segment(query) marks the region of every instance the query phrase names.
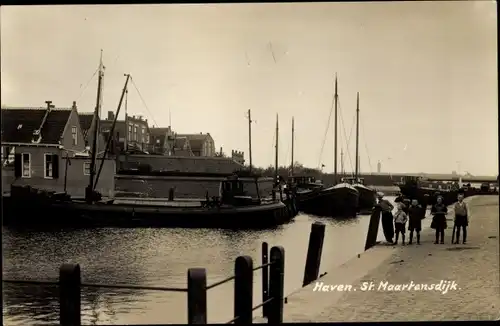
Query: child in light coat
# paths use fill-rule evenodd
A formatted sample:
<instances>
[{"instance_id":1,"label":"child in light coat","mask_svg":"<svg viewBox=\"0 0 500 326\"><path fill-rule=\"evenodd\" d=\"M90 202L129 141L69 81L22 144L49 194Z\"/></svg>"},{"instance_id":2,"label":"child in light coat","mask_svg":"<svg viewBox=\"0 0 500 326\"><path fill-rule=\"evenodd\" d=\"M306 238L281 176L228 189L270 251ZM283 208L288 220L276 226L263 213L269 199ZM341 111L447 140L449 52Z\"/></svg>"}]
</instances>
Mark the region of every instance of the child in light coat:
<instances>
[{"instance_id":1,"label":"child in light coat","mask_svg":"<svg viewBox=\"0 0 500 326\"><path fill-rule=\"evenodd\" d=\"M396 233L395 242L393 243L397 244L398 242L399 234L401 234L402 241L402 245L405 245L405 232L406 222L408 221L408 217L406 213L404 212L402 203L398 203L397 207L397 211L394 215L395 235Z\"/></svg>"}]
</instances>

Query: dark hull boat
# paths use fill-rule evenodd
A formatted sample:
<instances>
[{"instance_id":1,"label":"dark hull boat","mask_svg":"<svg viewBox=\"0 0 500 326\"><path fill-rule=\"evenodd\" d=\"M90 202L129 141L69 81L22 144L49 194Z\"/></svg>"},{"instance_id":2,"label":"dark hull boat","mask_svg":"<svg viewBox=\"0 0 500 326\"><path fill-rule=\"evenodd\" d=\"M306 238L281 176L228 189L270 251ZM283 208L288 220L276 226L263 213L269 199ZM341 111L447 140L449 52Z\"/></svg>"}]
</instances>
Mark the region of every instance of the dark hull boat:
<instances>
[{"instance_id":1,"label":"dark hull boat","mask_svg":"<svg viewBox=\"0 0 500 326\"><path fill-rule=\"evenodd\" d=\"M314 189L301 191L297 192L297 204L298 210L303 212L309 214L320 216L333 216L335 207L335 197L334 199L335 192L330 188L325 189L321 188L322 189Z\"/></svg>"},{"instance_id":2,"label":"dark hull boat","mask_svg":"<svg viewBox=\"0 0 500 326\"><path fill-rule=\"evenodd\" d=\"M332 196L333 210L331 216L336 217L356 217L359 209L359 193L354 187L347 183L341 183L326 189L331 189Z\"/></svg>"},{"instance_id":3,"label":"dark hull boat","mask_svg":"<svg viewBox=\"0 0 500 326\"><path fill-rule=\"evenodd\" d=\"M376 203L376 192L362 184L354 184L353 186L359 193L359 212L371 212Z\"/></svg>"},{"instance_id":4,"label":"dark hull boat","mask_svg":"<svg viewBox=\"0 0 500 326\"><path fill-rule=\"evenodd\" d=\"M283 202L273 201L261 204L260 200L237 196L233 196L233 204L221 204L217 202L191 203L168 202L150 201L142 204L134 203L118 203L114 201L100 202L89 204L83 201L63 199L56 199L31 189L25 189L24 194L15 193L10 196L4 197L2 205L4 226L36 228L69 227L124 227L128 228L139 227L175 228L173 227L192 228L260 229L271 228L291 221L295 215ZM39 212L44 212L42 217Z\"/></svg>"}]
</instances>

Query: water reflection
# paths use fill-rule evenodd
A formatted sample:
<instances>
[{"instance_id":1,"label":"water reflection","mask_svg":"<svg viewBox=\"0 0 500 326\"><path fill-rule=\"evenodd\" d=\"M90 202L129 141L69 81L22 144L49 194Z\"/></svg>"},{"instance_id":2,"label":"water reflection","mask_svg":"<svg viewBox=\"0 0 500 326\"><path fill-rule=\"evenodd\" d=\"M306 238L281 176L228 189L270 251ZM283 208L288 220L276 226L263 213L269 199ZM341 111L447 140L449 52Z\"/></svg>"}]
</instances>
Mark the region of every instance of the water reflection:
<instances>
[{"instance_id":1,"label":"water reflection","mask_svg":"<svg viewBox=\"0 0 500 326\"><path fill-rule=\"evenodd\" d=\"M68 230L53 232L23 232L4 229L2 242L4 251L3 277L10 279L30 279L57 280L59 266L66 262L77 262L81 264L83 282L120 284L124 283L141 285L186 287L187 268L206 267L210 284L233 274L235 258L239 255L251 255L255 265L260 265L262 241L267 241L270 246L281 245L286 249L285 294L301 287L311 222L322 221L327 225L321 265L321 273L345 262L363 251L369 217L363 216L350 220L338 220L322 219L306 215L299 215L294 222L271 231L254 231L240 232L224 230L168 229L120 229ZM101 289L82 289L82 318L86 324L186 323L186 295L182 293ZM58 288L53 286L40 287L4 284L4 325L35 325L54 323L58 321ZM224 322L232 319L233 293L233 283L229 283L208 291L209 322ZM261 303L261 272L254 274L254 304Z\"/></svg>"}]
</instances>

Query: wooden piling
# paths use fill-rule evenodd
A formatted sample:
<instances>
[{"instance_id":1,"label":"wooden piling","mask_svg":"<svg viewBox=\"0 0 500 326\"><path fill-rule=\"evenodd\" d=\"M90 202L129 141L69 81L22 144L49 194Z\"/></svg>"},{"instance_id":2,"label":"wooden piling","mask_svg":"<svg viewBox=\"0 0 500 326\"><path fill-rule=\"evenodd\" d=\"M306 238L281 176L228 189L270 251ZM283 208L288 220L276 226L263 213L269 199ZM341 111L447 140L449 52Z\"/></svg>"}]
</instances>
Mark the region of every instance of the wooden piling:
<instances>
[{"instance_id":1,"label":"wooden piling","mask_svg":"<svg viewBox=\"0 0 500 326\"><path fill-rule=\"evenodd\" d=\"M77 264L72 264L68 263L61 265L59 272L59 287L60 319L60 326L81 326L81 279L80 266Z\"/></svg>"},{"instance_id":2,"label":"wooden piling","mask_svg":"<svg viewBox=\"0 0 500 326\"><path fill-rule=\"evenodd\" d=\"M269 298L269 271L270 267L268 266L264 266L262 269L262 302L266 302ZM269 263L269 255L268 257L269 252L268 243L263 241L262 246L262 262L261 260L262 265L266 265ZM264 304L262 308L262 311L263 317L267 317L268 314L269 304Z\"/></svg>"},{"instance_id":3,"label":"wooden piling","mask_svg":"<svg viewBox=\"0 0 500 326\"><path fill-rule=\"evenodd\" d=\"M207 324L207 279L206 270L203 268L189 268L188 271L188 291L187 295L188 309L188 324Z\"/></svg>"},{"instance_id":4,"label":"wooden piling","mask_svg":"<svg viewBox=\"0 0 500 326\"><path fill-rule=\"evenodd\" d=\"M377 239L380 220L381 214L381 209L379 206L375 206L370 217L369 225L365 244L365 251L373 247L376 243Z\"/></svg>"},{"instance_id":5,"label":"wooden piling","mask_svg":"<svg viewBox=\"0 0 500 326\"><path fill-rule=\"evenodd\" d=\"M253 298L253 262L251 257L247 256L238 256L235 262L235 271L234 294L234 310L235 324L252 324Z\"/></svg>"},{"instance_id":6,"label":"wooden piling","mask_svg":"<svg viewBox=\"0 0 500 326\"><path fill-rule=\"evenodd\" d=\"M303 281L303 287L318 279L323 245L324 241L325 231L325 224L318 222L314 222L311 226L308 249L307 253L306 262Z\"/></svg>"},{"instance_id":7,"label":"wooden piling","mask_svg":"<svg viewBox=\"0 0 500 326\"><path fill-rule=\"evenodd\" d=\"M272 299L270 302L268 314L268 324L279 324L283 322L284 293L284 276L285 254L284 248L280 246L276 246L271 248L270 254L271 260L269 291L269 295Z\"/></svg>"}]
</instances>

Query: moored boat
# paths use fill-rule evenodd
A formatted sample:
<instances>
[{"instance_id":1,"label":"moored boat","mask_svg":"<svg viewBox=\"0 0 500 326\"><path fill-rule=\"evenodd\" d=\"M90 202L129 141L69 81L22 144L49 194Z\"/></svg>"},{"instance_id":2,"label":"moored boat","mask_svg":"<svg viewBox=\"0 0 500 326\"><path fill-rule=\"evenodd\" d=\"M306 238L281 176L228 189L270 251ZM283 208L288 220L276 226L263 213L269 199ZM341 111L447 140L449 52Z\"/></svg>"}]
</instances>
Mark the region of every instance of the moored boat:
<instances>
[{"instance_id":1,"label":"moored boat","mask_svg":"<svg viewBox=\"0 0 500 326\"><path fill-rule=\"evenodd\" d=\"M288 178L288 184L293 185L296 195L296 199L298 210L308 214L311 214L319 216L335 216L335 205L336 199L334 198L336 191L332 188L325 188L321 182L313 177L301 176L296 176Z\"/></svg>"},{"instance_id":2,"label":"moored boat","mask_svg":"<svg viewBox=\"0 0 500 326\"><path fill-rule=\"evenodd\" d=\"M353 186L359 193L359 204L358 208L360 213L368 212L372 210L376 203L376 191L372 189L365 186L363 178L343 177L342 181L347 183Z\"/></svg>"},{"instance_id":3,"label":"moored boat","mask_svg":"<svg viewBox=\"0 0 500 326\"><path fill-rule=\"evenodd\" d=\"M159 200L147 200L143 199L139 202L128 200L100 200L90 204L83 200L72 199L63 194L57 194L39 190L26 186L12 186L11 195L3 197L3 225L17 227L170 227L203 228L256 229L269 228L289 222L294 216L283 202L278 200L255 198L246 195L242 192L243 186L241 181L236 178L229 178L221 183L221 196L196 202ZM42 211L44 216L39 216Z\"/></svg>"},{"instance_id":4,"label":"moored boat","mask_svg":"<svg viewBox=\"0 0 500 326\"><path fill-rule=\"evenodd\" d=\"M330 192L333 199L332 211L331 216L336 217L356 217L358 211L359 203L359 194L358 190L351 185L347 183L340 183L332 187L324 189Z\"/></svg>"}]
</instances>

